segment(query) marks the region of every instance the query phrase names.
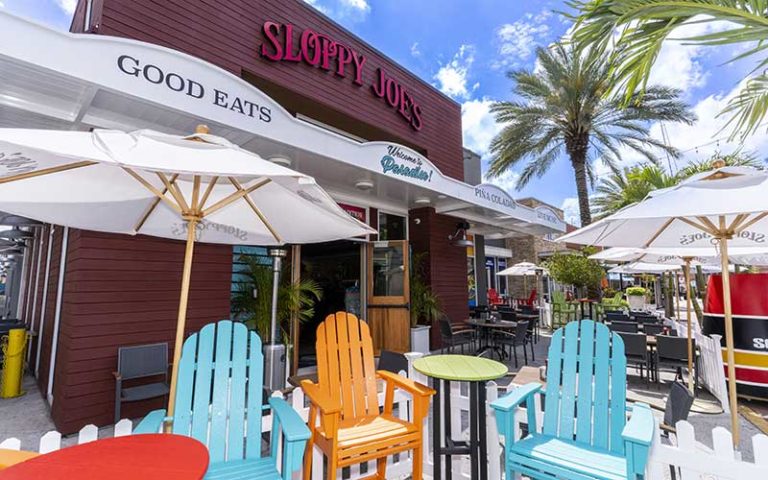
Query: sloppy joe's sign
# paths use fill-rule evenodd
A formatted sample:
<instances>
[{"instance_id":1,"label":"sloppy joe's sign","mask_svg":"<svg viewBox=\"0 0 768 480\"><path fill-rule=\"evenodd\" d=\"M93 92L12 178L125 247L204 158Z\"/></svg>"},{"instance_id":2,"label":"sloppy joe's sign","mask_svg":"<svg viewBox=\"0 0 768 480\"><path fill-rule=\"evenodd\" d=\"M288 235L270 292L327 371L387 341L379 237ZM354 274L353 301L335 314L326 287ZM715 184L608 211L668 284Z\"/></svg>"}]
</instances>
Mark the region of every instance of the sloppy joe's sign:
<instances>
[{"instance_id":1,"label":"sloppy joe's sign","mask_svg":"<svg viewBox=\"0 0 768 480\"><path fill-rule=\"evenodd\" d=\"M265 40L260 47L260 55L268 60L301 63L333 73L342 78L351 78L353 85L364 86L364 73L367 68L374 68L367 65L367 58L361 53L323 34L310 29L306 29L297 34L298 29L290 24L280 24L268 21L263 24L262 30ZM397 112L414 130L419 131L423 127L422 108L405 87L387 73L383 68L377 66L374 79L370 86L371 93Z\"/></svg>"}]
</instances>

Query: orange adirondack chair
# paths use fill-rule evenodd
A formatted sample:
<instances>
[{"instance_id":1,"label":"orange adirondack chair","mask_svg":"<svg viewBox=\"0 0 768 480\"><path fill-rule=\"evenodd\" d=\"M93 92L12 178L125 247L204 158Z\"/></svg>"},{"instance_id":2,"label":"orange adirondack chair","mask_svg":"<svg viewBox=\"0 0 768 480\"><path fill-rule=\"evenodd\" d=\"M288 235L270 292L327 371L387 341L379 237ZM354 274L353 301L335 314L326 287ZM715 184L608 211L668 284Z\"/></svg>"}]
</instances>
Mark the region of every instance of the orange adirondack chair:
<instances>
[{"instance_id":1,"label":"orange adirondack chair","mask_svg":"<svg viewBox=\"0 0 768 480\"><path fill-rule=\"evenodd\" d=\"M329 460L327 479L334 480L338 468L377 459L377 474L371 478L385 479L387 456L413 449L413 480L422 479L423 420L428 412L430 398L435 392L431 388L387 371L375 371L372 341L367 323L347 312L339 312L328 317L317 329L316 349L318 366L318 384L307 380L302 381L302 388L311 402L308 422L312 435L307 445L305 456L304 479L308 480L311 474L313 445L317 445ZM412 423L393 417L394 389L399 388L412 395L414 407ZM377 390L377 378L386 381L386 392L383 413L379 408Z\"/></svg>"}]
</instances>

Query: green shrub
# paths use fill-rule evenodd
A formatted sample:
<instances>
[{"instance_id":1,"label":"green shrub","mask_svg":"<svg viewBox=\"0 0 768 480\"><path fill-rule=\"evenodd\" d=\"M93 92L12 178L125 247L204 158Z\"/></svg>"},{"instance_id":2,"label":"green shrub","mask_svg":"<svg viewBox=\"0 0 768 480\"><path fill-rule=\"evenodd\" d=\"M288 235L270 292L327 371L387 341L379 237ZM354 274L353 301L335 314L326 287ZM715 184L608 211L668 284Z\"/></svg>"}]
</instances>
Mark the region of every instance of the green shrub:
<instances>
[{"instance_id":1,"label":"green shrub","mask_svg":"<svg viewBox=\"0 0 768 480\"><path fill-rule=\"evenodd\" d=\"M626 295L629 296L645 296L647 290L643 287L634 286L636 287L628 287L626 290Z\"/></svg>"}]
</instances>

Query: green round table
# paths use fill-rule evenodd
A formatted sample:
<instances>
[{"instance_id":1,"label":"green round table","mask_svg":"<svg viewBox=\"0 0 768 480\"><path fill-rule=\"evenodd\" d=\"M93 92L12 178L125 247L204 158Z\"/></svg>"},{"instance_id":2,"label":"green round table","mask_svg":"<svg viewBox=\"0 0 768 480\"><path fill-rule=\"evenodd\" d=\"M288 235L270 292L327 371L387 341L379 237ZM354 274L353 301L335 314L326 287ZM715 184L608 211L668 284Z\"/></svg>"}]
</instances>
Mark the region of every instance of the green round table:
<instances>
[{"instance_id":1,"label":"green round table","mask_svg":"<svg viewBox=\"0 0 768 480\"><path fill-rule=\"evenodd\" d=\"M490 359L463 355L433 355L416 359L413 364L414 369L432 379L432 385L436 393L433 399L433 437L434 443L433 478L451 480L451 455L470 455L472 479L487 479L487 453L485 411L486 395L484 382L501 378L508 373L508 368L502 363ZM450 381L468 382L470 387L470 442L454 442L451 437L450 406ZM440 405L441 387L445 390L444 403L448 418L445 425L444 447L441 441L441 410ZM441 474L443 461L441 455L446 457L445 478Z\"/></svg>"}]
</instances>

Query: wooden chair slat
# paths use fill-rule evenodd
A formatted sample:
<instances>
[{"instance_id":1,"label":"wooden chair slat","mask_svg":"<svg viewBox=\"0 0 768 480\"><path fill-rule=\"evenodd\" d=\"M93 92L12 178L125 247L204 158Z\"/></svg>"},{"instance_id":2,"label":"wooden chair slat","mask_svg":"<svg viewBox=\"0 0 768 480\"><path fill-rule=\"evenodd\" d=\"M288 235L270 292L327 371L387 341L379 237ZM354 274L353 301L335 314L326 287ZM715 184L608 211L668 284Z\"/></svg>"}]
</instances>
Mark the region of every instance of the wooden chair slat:
<instances>
[{"instance_id":1,"label":"wooden chair slat","mask_svg":"<svg viewBox=\"0 0 768 480\"><path fill-rule=\"evenodd\" d=\"M366 388L366 394L368 402L368 415L375 415L379 413L379 408L376 378L376 373L374 361L374 351L370 329L367 323L360 321L359 326L361 334L362 352L364 379L363 381Z\"/></svg>"},{"instance_id":2,"label":"wooden chair slat","mask_svg":"<svg viewBox=\"0 0 768 480\"><path fill-rule=\"evenodd\" d=\"M619 335L614 333L612 335L610 376L611 380L610 419L610 430L611 434L610 443L610 450L615 453L620 454L624 454L624 444L622 436L622 432L626 423L626 359L623 341Z\"/></svg>"},{"instance_id":3,"label":"wooden chair slat","mask_svg":"<svg viewBox=\"0 0 768 480\"><path fill-rule=\"evenodd\" d=\"M578 366L578 392L576 413L577 417L576 440L583 443L588 444L592 444L592 432L593 416L592 407L593 391L592 387L594 375L594 351L595 329L593 323L582 323L581 333L580 331Z\"/></svg>"},{"instance_id":4,"label":"wooden chair slat","mask_svg":"<svg viewBox=\"0 0 768 480\"><path fill-rule=\"evenodd\" d=\"M593 439L592 443L596 448L608 449L609 429L609 406L608 402L609 388L610 333L607 329L598 329L596 333L596 344L594 388L594 414Z\"/></svg>"},{"instance_id":5,"label":"wooden chair slat","mask_svg":"<svg viewBox=\"0 0 768 480\"><path fill-rule=\"evenodd\" d=\"M548 356L547 376L549 393L545 399L545 411L551 413L545 417L543 423L543 433L554 436L558 435L558 421L560 397L559 387L560 383L562 362L562 353L564 332L563 329L559 329L552 335Z\"/></svg>"},{"instance_id":6,"label":"wooden chair slat","mask_svg":"<svg viewBox=\"0 0 768 480\"><path fill-rule=\"evenodd\" d=\"M176 434L187 435L192 435L191 424L192 424L193 402L193 390L195 370L195 364L194 359L196 351L198 334L194 334L182 345L182 360L179 364L179 368L177 378L177 390L175 404L175 412L174 421L172 427L172 432ZM184 361L185 357L193 359L192 361Z\"/></svg>"},{"instance_id":7,"label":"wooden chair slat","mask_svg":"<svg viewBox=\"0 0 768 480\"><path fill-rule=\"evenodd\" d=\"M558 436L561 438L572 438L574 431L574 420L576 392L577 383L576 380L577 352L579 340L579 328L580 322L571 322L565 328L565 342L562 380L561 385L560 415Z\"/></svg>"},{"instance_id":8,"label":"wooden chair slat","mask_svg":"<svg viewBox=\"0 0 768 480\"><path fill-rule=\"evenodd\" d=\"M343 418L355 418L358 411L356 408L353 392L353 385L357 379L352 377L352 371L350 363L350 330L346 315L342 312L335 314L335 323L337 335L338 369L341 400L342 400Z\"/></svg>"},{"instance_id":9,"label":"wooden chair slat","mask_svg":"<svg viewBox=\"0 0 768 480\"><path fill-rule=\"evenodd\" d=\"M249 332L248 363L246 422L246 446L245 455L249 460L262 457L261 441L262 419L263 412L262 405L263 394L264 360L261 338L254 332Z\"/></svg>"},{"instance_id":10,"label":"wooden chair slat","mask_svg":"<svg viewBox=\"0 0 768 480\"><path fill-rule=\"evenodd\" d=\"M232 362L230 387L229 418L227 438L227 460L239 460L244 458L244 442L246 387L246 362L235 360L247 358L248 331L244 324L234 324L232 335Z\"/></svg>"},{"instance_id":11,"label":"wooden chair slat","mask_svg":"<svg viewBox=\"0 0 768 480\"><path fill-rule=\"evenodd\" d=\"M208 442L209 415L208 410L211 400L211 383L213 371L213 362L215 338L215 324L208 324L199 333L195 334L197 347L197 355L189 358L196 360L197 366L194 373L194 402L191 408L192 416L192 427L191 436L204 443ZM192 387L193 381L188 384Z\"/></svg>"},{"instance_id":12,"label":"wooden chair slat","mask_svg":"<svg viewBox=\"0 0 768 480\"><path fill-rule=\"evenodd\" d=\"M349 334L351 370L351 377L353 381L353 389L355 408L357 415L369 415L373 413L370 409L366 394L366 376L363 368L361 331L360 323L354 315L348 315L346 321ZM378 401L376 407L378 411Z\"/></svg>"},{"instance_id":13,"label":"wooden chair slat","mask_svg":"<svg viewBox=\"0 0 768 480\"><path fill-rule=\"evenodd\" d=\"M214 363L213 394L211 405L210 440L209 445L209 456L212 463L223 461L225 456L227 417L227 402L229 391L230 367L232 359L231 355L232 337L232 322L218 324L217 330ZM205 388L204 384L199 388Z\"/></svg>"}]
</instances>

